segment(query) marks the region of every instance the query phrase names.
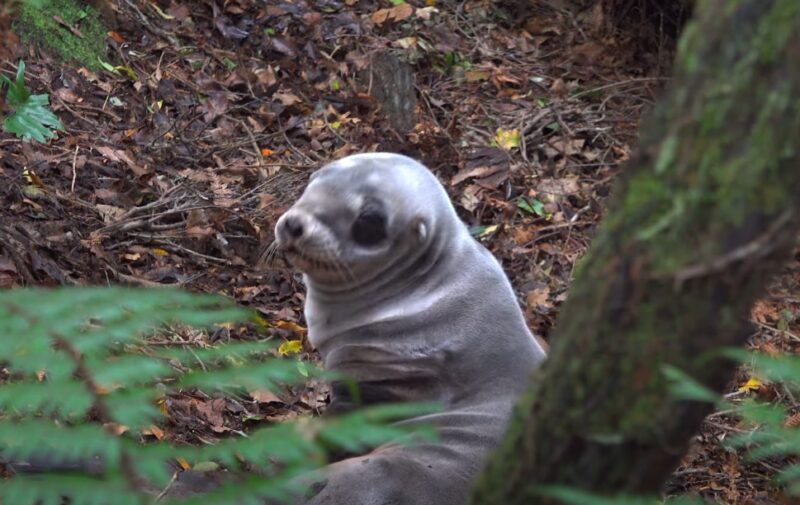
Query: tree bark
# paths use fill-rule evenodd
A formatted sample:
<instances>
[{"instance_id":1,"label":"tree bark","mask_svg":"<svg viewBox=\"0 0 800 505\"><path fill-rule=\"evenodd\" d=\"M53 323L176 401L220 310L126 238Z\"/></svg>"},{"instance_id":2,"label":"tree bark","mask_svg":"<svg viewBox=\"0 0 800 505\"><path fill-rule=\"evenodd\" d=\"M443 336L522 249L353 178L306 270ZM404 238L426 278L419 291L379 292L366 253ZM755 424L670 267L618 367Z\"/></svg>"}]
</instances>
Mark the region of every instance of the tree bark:
<instances>
[{"instance_id":1,"label":"tree bark","mask_svg":"<svg viewBox=\"0 0 800 505\"><path fill-rule=\"evenodd\" d=\"M609 210L586 257L582 259L568 299L558 321L549 358L532 381L528 394L522 399L505 440L478 481L471 501L473 505L553 503L535 493L539 485L564 485L596 493L657 493L680 459L711 405L674 398L663 371L668 364L719 392L731 378L737 364L720 357L719 350L744 343L750 331L747 312L772 275L778 272L793 246L800 227L800 4L797 0L708 0L699 3L698 19L687 26L679 46L673 86L642 131L639 146L617 184Z\"/></svg>"}]
</instances>

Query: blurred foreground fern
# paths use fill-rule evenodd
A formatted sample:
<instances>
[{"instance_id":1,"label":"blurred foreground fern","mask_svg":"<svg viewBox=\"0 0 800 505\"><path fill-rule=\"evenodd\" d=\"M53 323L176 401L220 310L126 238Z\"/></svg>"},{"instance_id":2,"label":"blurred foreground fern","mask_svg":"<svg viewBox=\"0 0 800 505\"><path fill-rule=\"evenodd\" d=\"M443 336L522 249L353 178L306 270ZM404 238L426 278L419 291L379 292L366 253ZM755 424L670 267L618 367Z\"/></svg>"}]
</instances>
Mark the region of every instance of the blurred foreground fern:
<instances>
[{"instance_id":1,"label":"blurred foreground fern","mask_svg":"<svg viewBox=\"0 0 800 505\"><path fill-rule=\"evenodd\" d=\"M325 464L325 448L357 451L392 440L410 440L410 429L387 423L431 408L423 406L386 406L367 409L334 419L309 419L265 427L214 445L173 447L164 443L140 443L141 434L163 418L157 402L167 393L191 387L220 391L274 390L279 384L302 383L305 379L294 361L272 357L269 342L231 344L207 349L155 349L142 345L142 335L167 322L201 326L246 318L248 313L220 297L192 294L175 290L142 290L119 288L76 288L52 290L16 290L0 292L0 381L0 461L88 462L79 471L13 475L0 486L0 502L7 504L59 504L67 496L72 504L150 504L175 479L166 462L177 459L193 464L213 462L234 471L246 466L252 473L237 474L234 480L202 498L202 503L262 503L264 498L280 501L299 489L298 477ZM203 358L204 369L194 369L199 358ZM325 375L321 370L308 370L312 376ZM429 438L430 430L420 433Z\"/></svg>"}]
</instances>

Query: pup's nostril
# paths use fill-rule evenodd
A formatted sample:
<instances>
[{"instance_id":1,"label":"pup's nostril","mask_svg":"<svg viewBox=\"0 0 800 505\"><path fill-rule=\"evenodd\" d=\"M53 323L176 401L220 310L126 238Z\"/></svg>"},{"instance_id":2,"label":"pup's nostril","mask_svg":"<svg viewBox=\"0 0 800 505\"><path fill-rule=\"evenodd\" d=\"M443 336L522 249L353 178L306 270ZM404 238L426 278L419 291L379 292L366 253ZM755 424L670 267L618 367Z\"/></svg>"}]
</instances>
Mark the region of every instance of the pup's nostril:
<instances>
[{"instance_id":1,"label":"pup's nostril","mask_svg":"<svg viewBox=\"0 0 800 505\"><path fill-rule=\"evenodd\" d=\"M304 231L302 223L299 219L292 217L288 217L284 220L283 225L290 237L296 239L301 237Z\"/></svg>"}]
</instances>

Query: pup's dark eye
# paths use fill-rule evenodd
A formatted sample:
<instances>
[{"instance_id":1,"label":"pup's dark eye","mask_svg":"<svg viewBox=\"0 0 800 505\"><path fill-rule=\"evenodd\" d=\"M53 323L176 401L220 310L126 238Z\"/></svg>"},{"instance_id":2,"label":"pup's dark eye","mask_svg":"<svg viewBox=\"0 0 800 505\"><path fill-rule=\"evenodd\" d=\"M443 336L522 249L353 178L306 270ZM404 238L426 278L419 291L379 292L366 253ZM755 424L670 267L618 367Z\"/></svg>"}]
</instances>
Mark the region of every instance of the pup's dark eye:
<instances>
[{"instance_id":1,"label":"pup's dark eye","mask_svg":"<svg viewBox=\"0 0 800 505\"><path fill-rule=\"evenodd\" d=\"M364 246L373 246L378 244L384 240L387 236L386 223L386 219L385 215L381 210L372 208L364 208L353 223L351 230L351 234L354 241L358 244Z\"/></svg>"}]
</instances>

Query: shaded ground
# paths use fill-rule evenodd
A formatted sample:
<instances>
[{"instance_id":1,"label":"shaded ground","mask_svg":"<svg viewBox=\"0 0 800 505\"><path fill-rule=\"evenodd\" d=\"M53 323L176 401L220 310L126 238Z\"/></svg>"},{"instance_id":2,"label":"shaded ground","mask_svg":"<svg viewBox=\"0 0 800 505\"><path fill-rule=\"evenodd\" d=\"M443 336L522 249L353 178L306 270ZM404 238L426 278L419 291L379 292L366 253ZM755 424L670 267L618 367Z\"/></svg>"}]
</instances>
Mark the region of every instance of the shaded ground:
<instances>
[{"instance_id":1,"label":"shaded ground","mask_svg":"<svg viewBox=\"0 0 800 505\"><path fill-rule=\"evenodd\" d=\"M26 59L30 88L51 94L52 107L68 130L48 146L24 143L0 132L0 286L123 283L145 286L176 284L195 291L221 292L261 312L274 338L303 339L302 285L280 262L263 268L255 264L277 218L296 197L311 172L327 160L360 151L389 150L420 158L443 179L463 219L502 261L513 282L531 328L546 340L566 292L574 264L587 248L615 175L629 154L639 120L661 89L671 53L669 38L643 24L635 32L613 31L599 8L578 17L541 3L531 8L520 28L488 1L409 3L404 7L371 0L276 1L158 2L114 1L120 27L109 35L109 61L122 68L118 74L65 66L30 47L17 46L15 56ZM730 433L748 429L722 413L711 417L667 489L671 494L694 493L726 503L786 503L768 484L780 462L752 463L718 445ZM179 441L210 441L254 422L272 422L324 408L328 395L323 385L309 384L305 390L243 398L210 398L198 392L168 399L169 423L151 436ZM370 57L387 50L412 63L418 99L416 126L409 134L393 130L371 92ZM753 314L758 328L752 343L771 352L794 352L798 344L800 263L795 262ZM204 345L212 338L258 338L256 328L221 328L213 335L179 332L153 345ZM790 393L767 385L759 392L739 393L733 384L733 395L760 394L796 407ZM0 70L10 76L16 67L5 60ZM313 351L305 346L303 356L314 360Z\"/></svg>"}]
</instances>

